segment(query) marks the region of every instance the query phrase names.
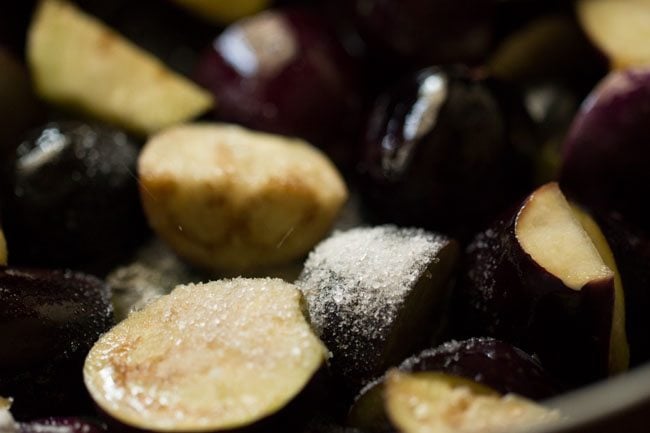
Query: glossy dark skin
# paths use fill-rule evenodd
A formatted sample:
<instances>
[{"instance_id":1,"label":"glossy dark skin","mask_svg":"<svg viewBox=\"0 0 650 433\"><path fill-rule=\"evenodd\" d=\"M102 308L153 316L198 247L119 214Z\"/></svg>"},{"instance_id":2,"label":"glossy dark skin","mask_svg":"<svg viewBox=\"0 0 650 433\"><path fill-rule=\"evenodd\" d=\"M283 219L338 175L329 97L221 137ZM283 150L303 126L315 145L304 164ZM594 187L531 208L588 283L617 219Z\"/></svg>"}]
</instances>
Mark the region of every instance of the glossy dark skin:
<instances>
[{"instance_id":1,"label":"glossy dark skin","mask_svg":"<svg viewBox=\"0 0 650 433\"><path fill-rule=\"evenodd\" d=\"M350 12L360 33L371 49L392 62L400 62L420 66L436 64L467 63L477 63L485 57L491 45L492 30L492 21L495 10L495 0L359 0L348 1L340 0L341 8Z\"/></svg>"},{"instance_id":2,"label":"glossy dark skin","mask_svg":"<svg viewBox=\"0 0 650 433\"><path fill-rule=\"evenodd\" d=\"M501 106L494 93L482 80L473 78L467 70L458 68L440 69L430 67L403 81L389 93L379 98L370 116L367 128L362 158L360 163L362 200L369 211L368 216L375 222L393 222L404 226L413 225L440 231L465 239L481 227L519 196L519 190L526 182L520 180L510 166L513 153L507 131L507 121L501 111Z\"/></svg>"},{"instance_id":3,"label":"glossy dark skin","mask_svg":"<svg viewBox=\"0 0 650 433\"><path fill-rule=\"evenodd\" d=\"M530 353L535 353L551 374L570 387L582 385L608 376L609 342L612 323L614 300L613 281L590 282L579 291L570 290L556 277L541 267L523 250L516 237L515 230L516 215L511 213L477 236L467 249L464 270L455 294L453 327L458 336L490 336L507 341Z\"/></svg>"},{"instance_id":4,"label":"glossy dark skin","mask_svg":"<svg viewBox=\"0 0 650 433\"><path fill-rule=\"evenodd\" d=\"M0 363L0 395L12 396L15 400L11 410L18 420L61 414L68 415L89 410L89 405L83 384L81 371L86 354L99 336L113 325L113 314L108 286L95 277L69 271L52 271L29 269L18 269L2 267L0 271L0 291L2 298L0 309L0 347L4 348Z\"/></svg>"},{"instance_id":5,"label":"glossy dark skin","mask_svg":"<svg viewBox=\"0 0 650 433\"><path fill-rule=\"evenodd\" d=\"M34 266L86 268L123 256L147 234L139 200L136 175L138 147L122 132L106 127L75 122L51 123L36 131L19 146L13 159L9 160L8 177L4 192L5 214L5 233L12 252L12 263Z\"/></svg>"},{"instance_id":6,"label":"glossy dark skin","mask_svg":"<svg viewBox=\"0 0 650 433\"><path fill-rule=\"evenodd\" d=\"M432 349L426 350L405 361L399 366L400 370L411 372L424 371L442 371L449 374L462 377L484 385L497 391L502 394L514 393L535 400L548 398L559 393L561 388L555 380L548 374L537 360L523 351L503 341L486 337L482 337L456 342L447 343Z\"/></svg>"},{"instance_id":7,"label":"glossy dark skin","mask_svg":"<svg viewBox=\"0 0 650 433\"><path fill-rule=\"evenodd\" d=\"M650 130L647 125L647 120L650 116L650 69L613 72L594 90L575 118L569 134L562 147L563 161L560 174L561 185L569 197L584 206L598 211L619 213L628 221L644 230L650 230L650 207L643 198L650 194L650 172L647 167L650 156L647 144L650 140Z\"/></svg>"},{"instance_id":8,"label":"glossy dark skin","mask_svg":"<svg viewBox=\"0 0 650 433\"><path fill-rule=\"evenodd\" d=\"M227 28L204 53L197 67L195 76L198 82L213 92L218 101L216 115L218 119L238 123L251 128L281 134L301 137L322 148L341 166L349 165L352 159L360 117L361 101L354 62L339 43L332 29L319 16L304 10L289 10L262 13L234 24Z\"/></svg>"}]
</instances>

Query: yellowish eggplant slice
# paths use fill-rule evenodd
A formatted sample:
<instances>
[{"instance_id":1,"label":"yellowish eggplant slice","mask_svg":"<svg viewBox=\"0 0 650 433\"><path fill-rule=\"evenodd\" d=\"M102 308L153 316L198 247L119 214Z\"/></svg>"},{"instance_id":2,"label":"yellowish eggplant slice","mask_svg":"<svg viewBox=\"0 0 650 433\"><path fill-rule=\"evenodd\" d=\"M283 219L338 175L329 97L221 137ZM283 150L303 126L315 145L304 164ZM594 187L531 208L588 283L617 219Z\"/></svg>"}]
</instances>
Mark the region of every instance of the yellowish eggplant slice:
<instances>
[{"instance_id":1,"label":"yellowish eggplant slice","mask_svg":"<svg viewBox=\"0 0 650 433\"><path fill-rule=\"evenodd\" d=\"M303 315L301 294L296 287L277 279L234 279L202 284L178 286L171 294L162 297L142 310L134 313L102 337L88 355L84 368L84 379L91 396L102 411L117 422L139 430L196 432L203 431L220 431L249 426L269 418L295 399L309 383L325 361L326 349L313 333Z\"/></svg>"},{"instance_id":2,"label":"yellowish eggplant slice","mask_svg":"<svg viewBox=\"0 0 650 433\"><path fill-rule=\"evenodd\" d=\"M510 394L503 396L489 389L467 380L448 375L428 372L414 373L402 373L395 370L388 374L384 396L387 415L393 425L402 433L503 433L537 426L558 420L560 416L558 412L543 407L521 397Z\"/></svg>"},{"instance_id":3,"label":"yellowish eggplant slice","mask_svg":"<svg viewBox=\"0 0 650 433\"><path fill-rule=\"evenodd\" d=\"M34 16L28 35L27 56L37 93L45 99L55 104L71 108L96 118L113 123L139 134L150 134L170 125L194 118L212 107L213 99L211 95L187 79L173 72L151 55L136 46L96 19L84 13L68 2L61 0L46 0L41 3Z\"/></svg>"}]
</instances>

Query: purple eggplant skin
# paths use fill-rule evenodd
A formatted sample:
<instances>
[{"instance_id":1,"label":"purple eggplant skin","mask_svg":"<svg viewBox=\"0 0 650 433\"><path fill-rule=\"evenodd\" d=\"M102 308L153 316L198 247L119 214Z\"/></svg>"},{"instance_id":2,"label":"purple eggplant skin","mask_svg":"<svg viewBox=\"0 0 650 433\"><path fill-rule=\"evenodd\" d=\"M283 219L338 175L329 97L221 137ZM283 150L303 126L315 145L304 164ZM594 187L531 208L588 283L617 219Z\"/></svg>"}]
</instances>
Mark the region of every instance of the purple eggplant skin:
<instances>
[{"instance_id":1,"label":"purple eggplant skin","mask_svg":"<svg viewBox=\"0 0 650 433\"><path fill-rule=\"evenodd\" d=\"M451 331L459 338L478 336L489 336L509 342L527 352L538 356L541 362L550 373L568 387L579 386L607 376L614 298L613 281L587 283L580 291L569 289L557 278L541 267L523 250L516 237L515 228L517 213L501 218L488 229L478 234L466 250L464 271L454 294Z\"/></svg>"},{"instance_id":2,"label":"purple eggplant skin","mask_svg":"<svg viewBox=\"0 0 650 433\"><path fill-rule=\"evenodd\" d=\"M595 211L620 213L628 222L644 230L650 230L650 208L642 198L650 195L650 172L647 167L650 157L647 144L650 140L650 130L647 125L647 120L650 116L650 67L614 72L607 76L594 90L583 104L572 125L569 134L562 147L562 164L560 174L560 182L563 189L571 199Z\"/></svg>"},{"instance_id":3,"label":"purple eggplant skin","mask_svg":"<svg viewBox=\"0 0 650 433\"><path fill-rule=\"evenodd\" d=\"M12 263L19 266L80 269L100 273L134 249L148 234L139 196L136 168L139 151L137 144L121 131L104 125L73 121L48 123L29 134L6 163L7 181L0 185L3 191L5 234L12 253Z\"/></svg>"},{"instance_id":4,"label":"purple eggplant skin","mask_svg":"<svg viewBox=\"0 0 650 433\"><path fill-rule=\"evenodd\" d=\"M315 12L300 8L266 11L232 24L206 49L196 66L195 80L212 92L219 101L215 114L218 120L239 123L250 128L285 135L298 136L321 148L342 168L350 167L355 159L358 139L357 135L362 118L362 101L357 60L344 49L331 25ZM265 44L261 43L262 38L269 39Z\"/></svg>"},{"instance_id":5,"label":"purple eggplant skin","mask_svg":"<svg viewBox=\"0 0 650 433\"><path fill-rule=\"evenodd\" d=\"M88 418L66 417L51 417L19 423L19 433L106 433L106 427L94 420Z\"/></svg>"},{"instance_id":6,"label":"purple eggplant skin","mask_svg":"<svg viewBox=\"0 0 650 433\"><path fill-rule=\"evenodd\" d=\"M435 348L426 350L404 361L398 368L403 371L411 372L428 371L440 371L471 380L484 385L502 394L514 393L536 401L549 398L562 392L563 388L544 368L537 359L518 348L508 343L488 337L482 337L459 341L450 341Z\"/></svg>"},{"instance_id":7,"label":"purple eggplant skin","mask_svg":"<svg viewBox=\"0 0 650 433\"><path fill-rule=\"evenodd\" d=\"M377 100L368 121L359 168L359 180L361 195L367 218L374 223L393 223L404 226L417 226L446 233L464 241L488 223L520 196L519 187L522 183L510 166L512 152L500 101L484 80L468 69L460 67L431 67L409 76Z\"/></svg>"},{"instance_id":8,"label":"purple eggplant skin","mask_svg":"<svg viewBox=\"0 0 650 433\"><path fill-rule=\"evenodd\" d=\"M648 312L650 308L650 254L650 233L641 230L627 222L620 214L610 213L595 216L606 237L614 255L625 291L626 330L630 348L630 365L634 367L650 360L650 316Z\"/></svg>"},{"instance_id":9,"label":"purple eggplant skin","mask_svg":"<svg viewBox=\"0 0 650 433\"><path fill-rule=\"evenodd\" d=\"M110 300L110 289L104 282L92 276L69 271L1 268L0 273L0 345L4 352L0 359L0 395L14 397L12 413L20 420L46 416L91 413L92 407L83 385L82 370L84 359L95 341L113 325L113 312Z\"/></svg>"}]
</instances>

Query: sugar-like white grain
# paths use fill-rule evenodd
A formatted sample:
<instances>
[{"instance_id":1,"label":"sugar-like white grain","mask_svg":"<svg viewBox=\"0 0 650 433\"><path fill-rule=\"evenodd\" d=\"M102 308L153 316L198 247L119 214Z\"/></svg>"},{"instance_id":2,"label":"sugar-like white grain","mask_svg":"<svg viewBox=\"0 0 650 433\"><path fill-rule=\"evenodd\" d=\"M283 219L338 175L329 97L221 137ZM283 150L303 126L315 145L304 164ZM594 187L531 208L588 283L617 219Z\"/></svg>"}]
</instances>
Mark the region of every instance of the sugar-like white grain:
<instances>
[{"instance_id":1,"label":"sugar-like white grain","mask_svg":"<svg viewBox=\"0 0 650 433\"><path fill-rule=\"evenodd\" d=\"M390 225L370 228L358 228L343 232L338 232L318 245L306 261L303 272L296 284L303 292L307 301L312 325L330 346L335 345L340 355L349 359L354 364L370 364L375 361L366 356L376 342L387 338L407 295L428 267L437 261L441 249L450 242L448 238L415 228L400 228Z\"/></svg>"}]
</instances>

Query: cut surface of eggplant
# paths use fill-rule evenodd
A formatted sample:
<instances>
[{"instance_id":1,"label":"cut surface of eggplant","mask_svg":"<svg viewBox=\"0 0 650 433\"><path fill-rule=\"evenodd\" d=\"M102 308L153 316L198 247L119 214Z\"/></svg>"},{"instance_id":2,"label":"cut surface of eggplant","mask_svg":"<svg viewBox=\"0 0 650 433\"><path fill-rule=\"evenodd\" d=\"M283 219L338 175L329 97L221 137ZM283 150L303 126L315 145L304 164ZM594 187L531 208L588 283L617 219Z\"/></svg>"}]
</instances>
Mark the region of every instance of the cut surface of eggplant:
<instances>
[{"instance_id":1,"label":"cut surface of eggplant","mask_svg":"<svg viewBox=\"0 0 650 433\"><path fill-rule=\"evenodd\" d=\"M232 124L198 123L168 128L150 139L140 155L138 168L142 203L150 226L181 257L198 267L220 275L247 272L289 263L307 254L319 240L325 237L348 196L348 191L343 178L336 168L324 154L303 140L252 131Z\"/></svg>"},{"instance_id":2,"label":"cut surface of eggplant","mask_svg":"<svg viewBox=\"0 0 650 433\"><path fill-rule=\"evenodd\" d=\"M39 5L28 33L27 56L37 93L46 100L73 109L102 120L114 123L136 133L147 135L170 125L190 119L201 114L211 108L214 102L211 96L189 80L172 72L161 62L148 53L142 50L93 17L86 14L70 3L62 0L45 0Z\"/></svg>"},{"instance_id":3,"label":"cut surface of eggplant","mask_svg":"<svg viewBox=\"0 0 650 433\"><path fill-rule=\"evenodd\" d=\"M598 225L585 211L567 201L557 184L549 183L532 194L518 215L515 231L522 248L538 263L564 283L566 287L579 291L592 281L611 281L614 289L609 347L608 368L611 374L627 370L629 363L629 351L625 329L625 318L624 295L621 279L612 253L608 243Z\"/></svg>"},{"instance_id":4,"label":"cut surface of eggplant","mask_svg":"<svg viewBox=\"0 0 650 433\"><path fill-rule=\"evenodd\" d=\"M457 328L465 335L488 335L505 340L537 356L548 371L569 387L579 386L627 369L629 362L629 349L626 335L624 291L612 252L600 228L589 215L569 203L555 182L538 188L511 213L477 236L467 249L467 269L456 293L456 306L463 305L455 315Z\"/></svg>"},{"instance_id":5,"label":"cut surface of eggplant","mask_svg":"<svg viewBox=\"0 0 650 433\"><path fill-rule=\"evenodd\" d=\"M392 424L402 433L490 433L520 431L524 428L528 429L557 420L560 416L558 412L545 408L523 398L510 394L502 396L495 392L469 381L452 376L436 373L402 373L394 371L388 374L384 398L387 414Z\"/></svg>"},{"instance_id":6,"label":"cut surface of eggplant","mask_svg":"<svg viewBox=\"0 0 650 433\"><path fill-rule=\"evenodd\" d=\"M614 275L601 258L596 247L585 230L573 213L571 207L556 184L550 183L534 192L517 216L516 231L517 238L525 252L532 256L534 260L558 278L568 287L574 290L579 290L590 281L611 279Z\"/></svg>"},{"instance_id":7,"label":"cut surface of eggplant","mask_svg":"<svg viewBox=\"0 0 650 433\"><path fill-rule=\"evenodd\" d=\"M581 0L576 3L576 14L583 29L594 45L600 49L609 59L612 67L618 69L624 69L634 66L647 65L650 61L650 49L647 44L642 42L647 40L650 35L650 27L648 23L650 19L650 2L642 0Z\"/></svg>"},{"instance_id":8,"label":"cut surface of eggplant","mask_svg":"<svg viewBox=\"0 0 650 433\"><path fill-rule=\"evenodd\" d=\"M84 369L84 379L91 396L102 410L117 421L140 430L159 431L220 431L251 425L276 413L296 397L310 381L325 360L326 349L313 333L303 315L301 294L296 287L277 279L234 279L208 283L178 286L172 293L159 299L140 311L133 314L100 339L87 358Z\"/></svg>"}]
</instances>

